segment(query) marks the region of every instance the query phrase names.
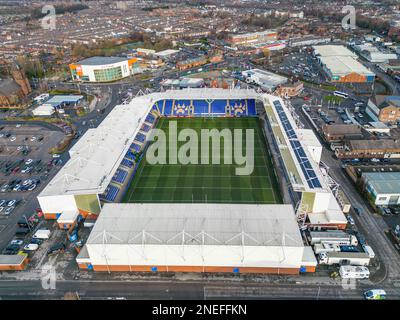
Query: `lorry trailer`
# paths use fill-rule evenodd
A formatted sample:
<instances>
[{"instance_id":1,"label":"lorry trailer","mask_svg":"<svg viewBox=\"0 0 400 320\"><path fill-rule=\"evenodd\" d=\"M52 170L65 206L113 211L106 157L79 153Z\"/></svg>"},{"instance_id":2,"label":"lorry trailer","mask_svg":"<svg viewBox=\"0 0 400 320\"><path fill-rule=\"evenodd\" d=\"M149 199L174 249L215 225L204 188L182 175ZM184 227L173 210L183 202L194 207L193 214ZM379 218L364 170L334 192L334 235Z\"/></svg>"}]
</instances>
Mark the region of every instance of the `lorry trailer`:
<instances>
[{"instance_id":1,"label":"lorry trailer","mask_svg":"<svg viewBox=\"0 0 400 320\"><path fill-rule=\"evenodd\" d=\"M345 232L341 231L327 231L323 232L311 231L309 235L309 241L311 245L313 245L319 243L335 243L341 245L346 245L357 246L358 244L358 240L356 236L355 235L351 235Z\"/></svg>"},{"instance_id":2,"label":"lorry trailer","mask_svg":"<svg viewBox=\"0 0 400 320\"><path fill-rule=\"evenodd\" d=\"M364 252L328 252L324 253L321 253L317 256L320 264L332 265L336 264L343 265L368 266L370 262L370 256Z\"/></svg>"}]
</instances>

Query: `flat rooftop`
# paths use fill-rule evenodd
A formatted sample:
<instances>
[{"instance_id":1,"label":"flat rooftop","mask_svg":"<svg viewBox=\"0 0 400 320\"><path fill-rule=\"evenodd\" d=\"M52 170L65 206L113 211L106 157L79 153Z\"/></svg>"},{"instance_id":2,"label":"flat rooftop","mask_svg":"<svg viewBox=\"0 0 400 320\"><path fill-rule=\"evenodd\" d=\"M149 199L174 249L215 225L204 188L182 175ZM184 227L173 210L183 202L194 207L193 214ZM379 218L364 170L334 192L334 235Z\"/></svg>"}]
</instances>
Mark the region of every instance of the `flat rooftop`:
<instances>
[{"instance_id":1,"label":"flat rooftop","mask_svg":"<svg viewBox=\"0 0 400 320\"><path fill-rule=\"evenodd\" d=\"M379 194L400 194L400 172L365 172L361 175L366 179L367 183L371 185L375 191Z\"/></svg>"},{"instance_id":2,"label":"flat rooftop","mask_svg":"<svg viewBox=\"0 0 400 320\"><path fill-rule=\"evenodd\" d=\"M131 203L129 204L105 204L99 217L88 239L86 244L102 244L106 234L108 244L140 244L155 245L165 244L174 245L214 245L237 246L243 245L250 246L279 246L304 247L292 205L206 204L153 204Z\"/></svg>"},{"instance_id":3,"label":"flat rooftop","mask_svg":"<svg viewBox=\"0 0 400 320\"><path fill-rule=\"evenodd\" d=\"M116 63L129 60L127 58L119 57L108 57L94 56L96 57L92 57L85 59L84 59L74 64L89 65L93 66L100 65L104 65Z\"/></svg>"}]
</instances>

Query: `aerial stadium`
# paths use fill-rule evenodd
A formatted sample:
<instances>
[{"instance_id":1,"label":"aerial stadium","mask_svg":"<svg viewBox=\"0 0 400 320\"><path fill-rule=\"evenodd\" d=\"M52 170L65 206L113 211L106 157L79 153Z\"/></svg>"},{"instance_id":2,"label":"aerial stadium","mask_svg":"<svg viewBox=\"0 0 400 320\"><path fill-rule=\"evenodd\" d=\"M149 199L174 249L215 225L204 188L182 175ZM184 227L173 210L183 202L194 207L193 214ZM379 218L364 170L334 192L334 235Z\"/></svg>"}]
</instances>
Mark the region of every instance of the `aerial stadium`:
<instances>
[{"instance_id":1,"label":"aerial stadium","mask_svg":"<svg viewBox=\"0 0 400 320\"><path fill-rule=\"evenodd\" d=\"M295 274L315 271L317 262L311 248L303 242L302 231L306 228L320 229L329 228L345 229L347 221L319 166L321 147L312 131L299 128L284 100L278 97L246 89L213 89L203 88L166 91L137 96L128 103L116 106L97 128L89 129L70 150L70 159L37 197L45 218L56 220L60 228L70 230L86 219L97 219L85 244L76 259L80 269L97 271L158 272L210 272ZM145 157L155 142L152 138L153 129L170 130L173 121L178 130L191 129L196 132L206 129L254 130L254 168L249 175L237 175L235 163L207 163L185 164L172 162L153 164ZM185 143L179 140L179 145L167 144L165 152L169 156L174 149ZM217 151L225 157L226 146L224 138Z\"/></svg>"}]
</instances>

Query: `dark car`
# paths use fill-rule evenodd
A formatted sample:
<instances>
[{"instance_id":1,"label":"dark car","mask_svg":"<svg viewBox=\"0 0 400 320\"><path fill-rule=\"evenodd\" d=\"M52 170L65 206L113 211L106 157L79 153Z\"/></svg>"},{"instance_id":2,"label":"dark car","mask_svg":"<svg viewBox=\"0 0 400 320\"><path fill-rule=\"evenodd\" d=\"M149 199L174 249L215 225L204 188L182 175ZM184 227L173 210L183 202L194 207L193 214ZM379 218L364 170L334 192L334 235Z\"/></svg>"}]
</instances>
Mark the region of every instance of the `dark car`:
<instances>
[{"instance_id":1,"label":"dark car","mask_svg":"<svg viewBox=\"0 0 400 320\"><path fill-rule=\"evenodd\" d=\"M354 210L356 214L360 216L362 214L362 210L360 208L354 207Z\"/></svg>"},{"instance_id":2,"label":"dark car","mask_svg":"<svg viewBox=\"0 0 400 320\"><path fill-rule=\"evenodd\" d=\"M30 242L30 243L34 244L38 244L39 245L43 243L44 242L40 239L34 238L32 238Z\"/></svg>"},{"instance_id":3,"label":"dark car","mask_svg":"<svg viewBox=\"0 0 400 320\"><path fill-rule=\"evenodd\" d=\"M30 228L20 227L16 230L15 234L18 235L24 236L29 233L30 230L28 229Z\"/></svg>"},{"instance_id":4,"label":"dark car","mask_svg":"<svg viewBox=\"0 0 400 320\"><path fill-rule=\"evenodd\" d=\"M50 247L51 248L47 251L47 255L58 254L56 253L64 252L66 248L65 244L63 243L60 243L56 244Z\"/></svg>"},{"instance_id":5,"label":"dark car","mask_svg":"<svg viewBox=\"0 0 400 320\"><path fill-rule=\"evenodd\" d=\"M17 244L9 244L6 248L5 250L17 252L20 250L20 246Z\"/></svg>"}]
</instances>

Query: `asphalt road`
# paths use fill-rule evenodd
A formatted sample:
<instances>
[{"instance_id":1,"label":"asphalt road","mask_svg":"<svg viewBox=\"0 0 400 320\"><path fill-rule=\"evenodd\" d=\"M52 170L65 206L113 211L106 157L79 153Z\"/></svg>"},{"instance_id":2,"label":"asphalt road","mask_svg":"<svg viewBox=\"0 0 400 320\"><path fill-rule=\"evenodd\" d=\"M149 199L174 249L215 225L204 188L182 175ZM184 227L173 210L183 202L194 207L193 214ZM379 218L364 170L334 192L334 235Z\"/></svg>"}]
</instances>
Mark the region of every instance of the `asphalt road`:
<instances>
[{"instance_id":1,"label":"asphalt road","mask_svg":"<svg viewBox=\"0 0 400 320\"><path fill-rule=\"evenodd\" d=\"M175 282L141 281L58 281L55 290L44 290L40 281L20 281L0 281L0 299L61 299L66 292L77 292L81 299L99 299L122 298L140 300L152 300L156 299L167 300L194 300L231 299L284 299L307 300L343 299L350 300L363 298L362 293L371 287L359 285L352 289L345 289L340 284L329 285L307 284L302 283L292 284L269 284L213 282L179 281ZM387 292L388 299L400 299L400 289L388 287L383 287Z\"/></svg>"}]
</instances>

